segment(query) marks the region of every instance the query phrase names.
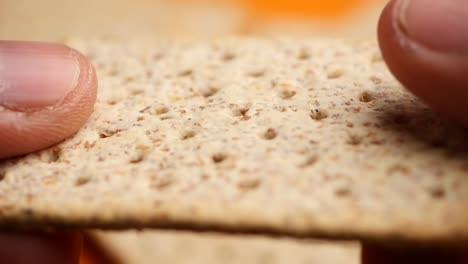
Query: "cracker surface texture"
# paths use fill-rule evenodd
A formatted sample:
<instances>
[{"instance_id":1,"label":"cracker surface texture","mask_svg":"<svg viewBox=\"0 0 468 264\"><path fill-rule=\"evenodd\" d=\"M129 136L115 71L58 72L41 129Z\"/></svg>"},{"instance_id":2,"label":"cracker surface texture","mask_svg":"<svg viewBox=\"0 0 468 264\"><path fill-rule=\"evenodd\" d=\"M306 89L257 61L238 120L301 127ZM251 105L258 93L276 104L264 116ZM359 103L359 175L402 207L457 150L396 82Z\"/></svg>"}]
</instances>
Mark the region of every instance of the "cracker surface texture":
<instances>
[{"instance_id":1,"label":"cracker surface texture","mask_svg":"<svg viewBox=\"0 0 468 264\"><path fill-rule=\"evenodd\" d=\"M99 94L94 114L82 130L72 138L50 149L0 163L0 226L56 226L118 228L152 227L311 236L426 242L468 241L468 146L465 131L440 119L430 109L401 87L387 70L374 43L311 39L243 39L233 38L209 42L161 41L150 43L124 43L116 41L72 41L70 45L84 52L96 65L99 81Z\"/></svg>"}]
</instances>

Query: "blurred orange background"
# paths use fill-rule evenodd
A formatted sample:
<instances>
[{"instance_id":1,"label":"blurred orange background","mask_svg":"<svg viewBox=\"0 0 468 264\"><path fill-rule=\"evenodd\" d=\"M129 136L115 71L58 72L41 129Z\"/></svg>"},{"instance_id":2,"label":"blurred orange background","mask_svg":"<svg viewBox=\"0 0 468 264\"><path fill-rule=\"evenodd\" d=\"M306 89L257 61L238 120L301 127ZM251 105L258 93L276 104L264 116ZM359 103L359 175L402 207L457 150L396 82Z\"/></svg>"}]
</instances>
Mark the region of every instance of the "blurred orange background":
<instances>
[{"instance_id":1,"label":"blurred orange background","mask_svg":"<svg viewBox=\"0 0 468 264\"><path fill-rule=\"evenodd\" d=\"M329 0L325 1L315 0L297 0L293 1L277 0L239 0L237 1L233 0L232 3L243 5L253 11L257 15L263 17L281 16L298 17L308 18L313 17L337 18L346 14L346 13L359 8L366 4L370 4L372 0Z\"/></svg>"},{"instance_id":2,"label":"blurred orange background","mask_svg":"<svg viewBox=\"0 0 468 264\"><path fill-rule=\"evenodd\" d=\"M344 38L373 38L379 14L386 1L380 0L131 0L40 0L0 0L0 39L60 40L68 36L91 37L111 37L138 38L175 37L210 38L235 34L287 35L335 37Z\"/></svg>"}]
</instances>

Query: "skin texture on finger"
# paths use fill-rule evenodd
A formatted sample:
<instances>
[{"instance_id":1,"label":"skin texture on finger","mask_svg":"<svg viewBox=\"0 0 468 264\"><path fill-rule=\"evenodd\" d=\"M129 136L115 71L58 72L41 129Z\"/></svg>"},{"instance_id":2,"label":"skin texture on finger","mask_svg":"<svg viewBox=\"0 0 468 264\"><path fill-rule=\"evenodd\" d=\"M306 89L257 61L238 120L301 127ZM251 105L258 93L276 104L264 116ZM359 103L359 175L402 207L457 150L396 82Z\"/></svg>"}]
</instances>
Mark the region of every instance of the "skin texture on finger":
<instances>
[{"instance_id":1,"label":"skin texture on finger","mask_svg":"<svg viewBox=\"0 0 468 264\"><path fill-rule=\"evenodd\" d=\"M21 233L5 231L0 231L0 263L31 264L78 264L82 242L82 236L77 233L47 233L29 232Z\"/></svg>"},{"instance_id":2,"label":"skin texture on finger","mask_svg":"<svg viewBox=\"0 0 468 264\"><path fill-rule=\"evenodd\" d=\"M440 13L441 8L445 8L455 15L460 15L456 8L449 7L448 2L457 2L461 7L463 0L452 0L448 1L432 0L425 1L426 9L408 10L408 2L392 0L384 10L379 21L378 34L380 47L384 58L390 70L404 86L441 113L468 125L468 50L461 49L456 43L463 39L462 35L457 33L460 27L466 26L460 20L450 19ZM449 251L412 249L392 249L364 243L362 247L362 264L411 263L432 263L437 264L448 263L453 264L468 263L468 250ZM406 29L408 23L419 30L415 32L410 32ZM445 33L451 38L443 38ZM401 17L406 13L409 17ZM422 38L426 43L421 43ZM468 23L465 28L468 30Z\"/></svg>"},{"instance_id":3,"label":"skin texture on finger","mask_svg":"<svg viewBox=\"0 0 468 264\"><path fill-rule=\"evenodd\" d=\"M364 243L362 246L361 255L361 264L405 264L409 263L414 264L420 263L429 264L468 264L468 251L460 250L444 251L440 250L420 249L397 249L368 244Z\"/></svg>"},{"instance_id":4,"label":"skin texture on finger","mask_svg":"<svg viewBox=\"0 0 468 264\"><path fill-rule=\"evenodd\" d=\"M0 159L28 153L49 147L64 140L78 131L86 121L92 112L96 98L97 80L96 74L94 68L88 60L79 52L64 46L58 47L65 50L75 58L79 67L79 75L77 78L75 86L63 99L53 106L27 109L20 109L4 107L0 107ZM5 45L8 52L15 52L15 46L25 44L11 42ZM37 96L42 96L41 91L37 91ZM0 65L3 67L8 67L8 65ZM48 77L53 79L53 75Z\"/></svg>"},{"instance_id":5,"label":"skin texture on finger","mask_svg":"<svg viewBox=\"0 0 468 264\"><path fill-rule=\"evenodd\" d=\"M468 52L463 53L458 49L451 52L438 49L445 46L441 44L440 40L430 42L438 44L434 46L423 45L412 38L427 38L431 36L435 38L442 38L439 34L431 34L431 23L427 22L427 28L418 24L419 29L428 31L412 35L405 30L404 19L400 19L404 6L397 1L391 1L382 13L378 28L379 42L383 56L390 70L403 85L439 112L468 125ZM439 17L431 16L427 20L437 21L442 24L447 21ZM449 22L445 27L447 31L454 31ZM436 1L426 1L429 6ZM439 28L445 26L440 24Z\"/></svg>"}]
</instances>

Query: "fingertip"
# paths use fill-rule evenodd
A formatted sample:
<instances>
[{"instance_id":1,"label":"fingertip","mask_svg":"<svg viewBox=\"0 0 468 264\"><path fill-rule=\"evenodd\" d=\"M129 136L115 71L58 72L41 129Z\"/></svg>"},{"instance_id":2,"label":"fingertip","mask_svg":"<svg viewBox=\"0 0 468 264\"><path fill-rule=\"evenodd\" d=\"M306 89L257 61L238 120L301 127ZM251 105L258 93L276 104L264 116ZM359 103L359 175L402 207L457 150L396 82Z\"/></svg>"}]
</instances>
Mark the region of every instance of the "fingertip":
<instances>
[{"instance_id":1,"label":"fingertip","mask_svg":"<svg viewBox=\"0 0 468 264\"><path fill-rule=\"evenodd\" d=\"M468 53L460 54L460 49L454 49L453 40L450 40L451 44L443 45L443 38L433 33L432 38L437 40L430 43L423 42L424 38L429 39L432 23L418 23L419 29L426 27L424 34L412 34L408 32L407 22L402 20L403 13L412 16L416 16L407 10L407 5L400 4L403 2L407 3L412 1L395 1L390 2L382 12L378 26L378 38L383 57L392 73L405 87L439 112L468 125L468 88L468 74ZM436 20L443 24L448 22L437 17L429 17L419 16L419 19ZM428 6L437 1L425 1Z\"/></svg>"},{"instance_id":2,"label":"fingertip","mask_svg":"<svg viewBox=\"0 0 468 264\"><path fill-rule=\"evenodd\" d=\"M0 71L0 83L9 84L0 89L0 158L4 158L31 152L49 147L71 136L81 128L93 111L97 90L97 78L95 69L88 59L78 51L59 44L51 44L24 42L0 42L0 58L5 58L1 66L5 69Z\"/></svg>"}]
</instances>

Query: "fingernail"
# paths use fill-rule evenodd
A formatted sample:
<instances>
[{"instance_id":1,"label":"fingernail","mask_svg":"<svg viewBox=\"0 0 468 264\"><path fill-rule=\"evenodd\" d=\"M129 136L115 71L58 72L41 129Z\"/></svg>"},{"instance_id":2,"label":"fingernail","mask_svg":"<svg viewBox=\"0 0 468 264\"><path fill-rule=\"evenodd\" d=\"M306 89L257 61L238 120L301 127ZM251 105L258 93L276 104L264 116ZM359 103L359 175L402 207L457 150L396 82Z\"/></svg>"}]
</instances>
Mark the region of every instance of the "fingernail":
<instances>
[{"instance_id":1,"label":"fingernail","mask_svg":"<svg viewBox=\"0 0 468 264\"><path fill-rule=\"evenodd\" d=\"M43 43L7 41L0 41L0 106L15 110L24 110L37 109L54 106L64 99L77 85L80 73L80 65L74 51L64 45Z\"/></svg>"},{"instance_id":2,"label":"fingernail","mask_svg":"<svg viewBox=\"0 0 468 264\"><path fill-rule=\"evenodd\" d=\"M399 19L399 25L404 33L413 41L431 49L445 52L462 53L468 52L468 1L464 0L398 0L395 6L396 19Z\"/></svg>"}]
</instances>

